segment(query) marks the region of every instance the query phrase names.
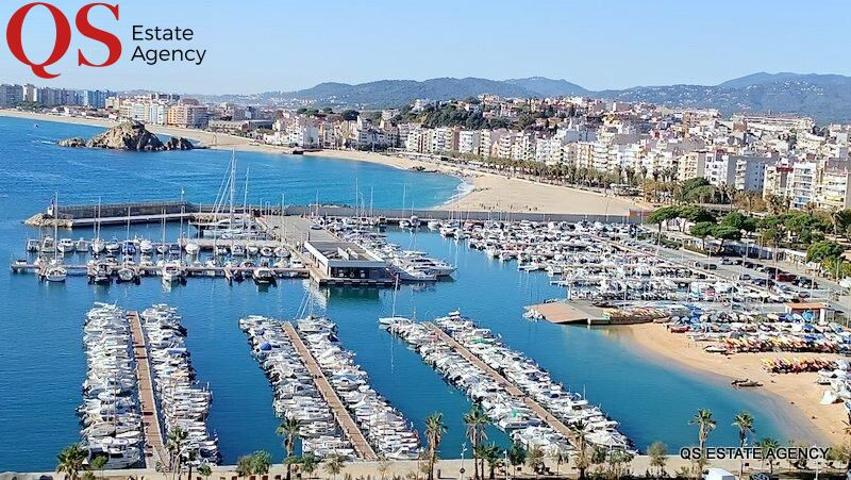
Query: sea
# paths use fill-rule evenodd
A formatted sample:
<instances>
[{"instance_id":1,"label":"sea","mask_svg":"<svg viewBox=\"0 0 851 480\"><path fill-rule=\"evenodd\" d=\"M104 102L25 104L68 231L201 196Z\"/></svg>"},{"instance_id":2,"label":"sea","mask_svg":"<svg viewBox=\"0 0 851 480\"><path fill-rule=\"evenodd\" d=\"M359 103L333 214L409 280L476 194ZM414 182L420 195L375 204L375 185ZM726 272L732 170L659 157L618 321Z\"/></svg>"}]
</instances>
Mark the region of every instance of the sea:
<instances>
[{"instance_id":1,"label":"sea","mask_svg":"<svg viewBox=\"0 0 851 480\"><path fill-rule=\"evenodd\" d=\"M304 280L281 280L276 287L260 289L249 281L231 286L218 279L189 279L186 285L165 290L157 279L143 279L140 285L91 286L81 277L70 277L65 284L40 284L33 275L14 274L0 267L0 471L49 471L55 467L55 455L65 446L80 439L77 409L86 368L82 340L83 317L95 302L115 303L126 309L141 309L159 302L177 307L189 332L187 342L199 380L212 390L214 399L207 425L217 434L226 464L253 450L268 450L278 462L283 456L280 439L274 433L279 422L272 410L272 392L236 322L251 313L291 320L305 303L313 313L326 315L339 325L339 339L369 374L373 386L423 432L426 416L441 411L448 427L439 452L444 459L470 454L462 418L471 403L402 343L378 327L377 319L393 312L429 320L456 309L499 334L503 342L539 362L556 379L604 409L641 450L659 439L672 451L697 442L697 428L688 422L699 407L710 409L719 423L709 442L718 445L737 445L737 431L730 425L736 413L745 409L755 416L758 436L791 437L783 406L760 393L734 390L723 379L696 374L644 354L615 328L566 327L523 319L523 306L565 294L545 274L520 272L514 264L489 259L481 252L429 232L388 231L389 240L406 248L426 251L459 266L452 280L425 286L403 285L395 296L392 289L319 288ZM226 174L232 152L216 150L152 153L138 153L60 148L55 142L70 136L90 136L102 130L95 127L0 117L0 258L10 261L24 255L25 241L40 234L22 223L24 219L47 208L55 194L61 204L188 199L194 202L213 202ZM402 170L368 163L319 157L237 152L237 176L248 179L247 200L253 204L306 204L313 203L415 208L437 207L469 186L451 176ZM160 225L133 226L128 234L159 240L162 234ZM102 237L124 239L128 232L124 227L104 228ZM487 431L489 440L506 446L505 435L492 427ZM92 231L60 231L60 236L92 238ZM166 233L171 240L178 236L178 225L169 225Z\"/></svg>"}]
</instances>

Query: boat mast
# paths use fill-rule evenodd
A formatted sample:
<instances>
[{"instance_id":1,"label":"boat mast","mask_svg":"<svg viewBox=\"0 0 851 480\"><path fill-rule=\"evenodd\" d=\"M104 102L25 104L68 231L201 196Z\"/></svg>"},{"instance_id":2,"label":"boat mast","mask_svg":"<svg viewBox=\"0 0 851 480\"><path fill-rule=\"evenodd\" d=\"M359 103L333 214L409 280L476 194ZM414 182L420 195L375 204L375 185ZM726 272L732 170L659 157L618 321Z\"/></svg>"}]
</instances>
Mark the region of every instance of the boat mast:
<instances>
[{"instance_id":1,"label":"boat mast","mask_svg":"<svg viewBox=\"0 0 851 480\"><path fill-rule=\"evenodd\" d=\"M234 216L235 176L235 167L236 163L235 158L235 148L232 153L231 165L229 179L229 217L231 229L234 224Z\"/></svg>"},{"instance_id":2,"label":"boat mast","mask_svg":"<svg viewBox=\"0 0 851 480\"><path fill-rule=\"evenodd\" d=\"M58 192L56 192L54 198L53 214L54 232L53 246L54 248L54 261L58 261L58 221L59 217L58 202Z\"/></svg>"}]
</instances>

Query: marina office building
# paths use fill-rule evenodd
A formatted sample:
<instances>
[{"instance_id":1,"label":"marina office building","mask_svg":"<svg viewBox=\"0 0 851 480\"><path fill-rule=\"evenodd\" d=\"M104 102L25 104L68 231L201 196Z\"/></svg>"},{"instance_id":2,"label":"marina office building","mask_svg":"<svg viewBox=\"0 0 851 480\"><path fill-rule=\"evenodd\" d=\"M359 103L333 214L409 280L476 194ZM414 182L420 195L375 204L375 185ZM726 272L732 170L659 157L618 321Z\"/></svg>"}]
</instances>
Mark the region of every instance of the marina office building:
<instances>
[{"instance_id":1,"label":"marina office building","mask_svg":"<svg viewBox=\"0 0 851 480\"><path fill-rule=\"evenodd\" d=\"M318 270L321 276L331 281L350 280L355 280L359 283L387 283L391 281L388 263L354 243L338 241L327 241L323 242L307 241L304 245L306 256L312 267Z\"/></svg>"}]
</instances>

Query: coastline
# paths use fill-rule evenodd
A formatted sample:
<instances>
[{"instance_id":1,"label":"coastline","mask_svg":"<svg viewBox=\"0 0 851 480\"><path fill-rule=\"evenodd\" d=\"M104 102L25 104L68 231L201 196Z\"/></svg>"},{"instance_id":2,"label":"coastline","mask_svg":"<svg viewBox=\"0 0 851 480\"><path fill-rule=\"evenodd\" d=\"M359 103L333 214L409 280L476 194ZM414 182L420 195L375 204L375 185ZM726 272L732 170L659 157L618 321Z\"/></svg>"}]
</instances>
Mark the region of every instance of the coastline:
<instances>
[{"instance_id":1,"label":"coastline","mask_svg":"<svg viewBox=\"0 0 851 480\"><path fill-rule=\"evenodd\" d=\"M751 390L763 395L782 412L774 412L776 417L782 421L792 439L803 438L820 441L826 445L833 445L846 441L846 436L843 432L843 422L847 420L842 404L824 405L819 404L824 389L816 384L817 373L783 374L771 374L762 367L762 360L773 358L787 358L798 356L792 352L769 352L757 354L738 354L727 356L705 352L700 345L689 341L685 335L669 333L663 324L641 324L613 327L623 333L625 339L641 353L657 360L693 373L704 375L729 385L730 380L746 378L760 382L764 385ZM807 357L837 358L835 355L806 354Z\"/></svg>"},{"instance_id":2,"label":"coastline","mask_svg":"<svg viewBox=\"0 0 851 480\"><path fill-rule=\"evenodd\" d=\"M510 178L492 172L470 171L455 167L414 160L373 152L347 150L322 150L314 152L305 152L305 156L332 158L342 160L368 162L406 170L417 168L454 176L463 182L459 187L459 191L443 204L433 207L462 211L533 212L555 214L626 215L631 210L647 210L646 206L632 200L568 187L540 183L518 178ZM290 154L292 149L278 146L259 144L249 139L233 135L181 128L149 125L147 129L156 134L184 137L199 142L201 146L212 149L234 150L274 154ZM105 119L65 116L0 109L0 116L109 128L115 126L117 122Z\"/></svg>"}]
</instances>

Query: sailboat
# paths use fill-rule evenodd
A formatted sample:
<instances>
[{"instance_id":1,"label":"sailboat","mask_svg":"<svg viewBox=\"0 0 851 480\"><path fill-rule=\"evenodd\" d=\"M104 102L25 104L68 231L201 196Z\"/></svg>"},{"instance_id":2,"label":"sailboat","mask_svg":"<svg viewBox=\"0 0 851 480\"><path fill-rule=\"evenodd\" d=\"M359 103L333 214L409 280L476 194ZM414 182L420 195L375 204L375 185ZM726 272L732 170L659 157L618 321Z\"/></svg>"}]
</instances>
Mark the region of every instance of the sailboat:
<instances>
[{"instance_id":1,"label":"sailboat","mask_svg":"<svg viewBox=\"0 0 851 480\"><path fill-rule=\"evenodd\" d=\"M67 271L59 257L59 249L54 247L54 257L52 261L43 267L43 269L40 273L40 276L45 280L49 282L58 283L65 282L67 275ZM58 194L55 194L54 203L53 207L54 239L58 237Z\"/></svg>"}]
</instances>

